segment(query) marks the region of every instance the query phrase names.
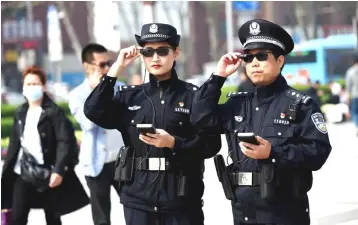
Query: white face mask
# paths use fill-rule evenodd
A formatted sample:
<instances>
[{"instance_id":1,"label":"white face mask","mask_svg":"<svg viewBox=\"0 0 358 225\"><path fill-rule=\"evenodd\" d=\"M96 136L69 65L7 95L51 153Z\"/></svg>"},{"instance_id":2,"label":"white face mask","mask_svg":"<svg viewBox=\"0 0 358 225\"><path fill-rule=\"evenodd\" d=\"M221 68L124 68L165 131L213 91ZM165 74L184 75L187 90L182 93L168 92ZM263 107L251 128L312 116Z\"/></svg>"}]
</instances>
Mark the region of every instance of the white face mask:
<instances>
[{"instance_id":1,"label":"white face mask","mask_svg":"<svg viewBox=\"0 0 358 225\"><path fill-rule=\"evenodd\" d=\"M31 85L33 86L28 86L23 88L23 95L31 102L35 102L41 99L43 95L43 90L42 86L36 85Z\"/></svg>"}]
</instances>

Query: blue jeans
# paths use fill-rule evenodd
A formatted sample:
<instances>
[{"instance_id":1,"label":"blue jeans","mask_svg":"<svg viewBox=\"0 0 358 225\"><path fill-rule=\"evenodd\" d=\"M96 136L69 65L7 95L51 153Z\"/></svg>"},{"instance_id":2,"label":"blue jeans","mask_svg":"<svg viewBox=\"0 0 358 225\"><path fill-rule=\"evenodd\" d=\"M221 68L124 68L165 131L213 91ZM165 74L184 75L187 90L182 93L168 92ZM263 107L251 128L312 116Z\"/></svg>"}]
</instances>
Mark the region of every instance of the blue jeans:
<instances>
[{"instance_id":1,"label":"blue jeans","mask_svg":"<svg viewBox=\"0 0 358 225\"><path fill-rule=\"evenodd\" d=\"M358 98L353 98L351 101L351 111L352 119L356 126L358 127Z\"/></svg>"}]
</instances>

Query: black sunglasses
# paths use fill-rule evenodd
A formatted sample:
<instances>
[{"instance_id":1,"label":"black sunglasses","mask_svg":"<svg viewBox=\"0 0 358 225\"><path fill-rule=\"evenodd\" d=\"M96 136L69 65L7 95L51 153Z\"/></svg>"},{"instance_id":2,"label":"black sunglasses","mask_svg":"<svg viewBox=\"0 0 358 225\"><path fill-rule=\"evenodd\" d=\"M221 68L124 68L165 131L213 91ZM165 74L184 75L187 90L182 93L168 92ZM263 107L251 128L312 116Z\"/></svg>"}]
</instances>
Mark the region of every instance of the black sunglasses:
<instances>
[{"instance_id":1,"label":"black sunglasses","mask_svg":"<svg viewBox=\"0 0 358 225\"><path fill-rule=\"evenodd\" d=\"M109 68L112 64L113 63L109 60L110 61L103 62L97 63L99 64L89 63L89 64L97 66L101 68L102 69L104 69L107 65Z\"/></svg>"},{"instance_id":2,"label":"black sunglasses","mask_svg":"<svg viewBox=\"0 0 358 225\"><path fill-rule=\"evenodd\" d=\"M169 54L169 50L172 49L174 50L176 48L172 47L160 47L156 49L150 48L152 47L148 47L146 48L140 49L140 53L145 57L153 57L155 52L159 56L167 56Z\"/></svg>"},{"instance_id":3,"label":"black sunglasses","mask_svg":"<svg viewBox=\"0 0 358 225\"><path fill-rule=\"evenodd\" d=\"M268 54L272 52L260 52L256 54L245 54L239 57L241 58L246 62L247 62L251 63L255 57L258 61L266 61L268 57Z\"/></svg>"}]
</instances>

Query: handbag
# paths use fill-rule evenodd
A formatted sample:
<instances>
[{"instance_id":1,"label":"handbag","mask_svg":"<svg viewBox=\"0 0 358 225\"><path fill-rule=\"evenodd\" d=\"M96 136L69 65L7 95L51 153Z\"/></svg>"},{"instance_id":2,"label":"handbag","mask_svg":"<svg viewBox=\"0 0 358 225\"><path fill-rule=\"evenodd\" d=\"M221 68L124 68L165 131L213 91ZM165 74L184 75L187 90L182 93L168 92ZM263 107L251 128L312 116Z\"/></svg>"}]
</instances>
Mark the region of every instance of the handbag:
<instances>
[{"instance_id":1,"label":"handbag","mask_svg":"<svg viewBox=\"0 0 358 225\"><path fill-rule=\"evenodd\" d=\"M12 210L10 209L2 209L1 212L1 225L9 225L11 224L12 216Z\"/></svg>"},{"instance_id":2,"label":"handbag","mask_svg":"<svg viewBox=\"0 0 358 225\"><path fill-rule=\"evenodd\" d=\"M23 130L21 126L20 127L21 138L20 136L21 149L23 150L23 154L20 160L20 169L21 173L20 175L21 179L33 185L38 192L43 192L49 188L49 184L51 173L51 168L47 166L40 164L37 160L27 149L23 144L24 142Z\"/></svg>"},{"instance_id":3,"label":"handbag","mask_svg":"<svg viewBox=\"0 0 358 225\"><path fill-rule=\"evenodd\" d=\"M35 187L38 192L43 192L49 188L49 184L51 173L51 168L48 166L43 165L38 163L38 162L34 156L21 144L23 152L23 154L20 160L20 167L21 173L20 177L26 182L27 182L31 184ZM23 135L21 138L21 143L23 143Z\"/></svg>"}]
</instances>

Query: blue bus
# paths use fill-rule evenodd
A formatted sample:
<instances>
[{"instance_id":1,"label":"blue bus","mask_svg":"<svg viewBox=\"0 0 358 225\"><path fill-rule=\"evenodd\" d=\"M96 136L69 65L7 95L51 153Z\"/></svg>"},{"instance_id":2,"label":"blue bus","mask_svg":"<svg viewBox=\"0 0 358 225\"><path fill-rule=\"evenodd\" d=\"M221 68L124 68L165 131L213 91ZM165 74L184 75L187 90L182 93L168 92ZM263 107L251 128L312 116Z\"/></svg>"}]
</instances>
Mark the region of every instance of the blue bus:
<instances>
[{"instance_id":1,"label":"blue bus","mask_svg":"<svg viewBox=\"0 0 358 225\"><path fill-rule=\"evenodd\" d=\"M313 82L318 81L322 84L326 84L331 81L344 77L347 70L353 64L353 53L357 45L357 36L353 34L347 34L343 35L333 35L326 38L316 39L310 40L301 44L297 44L292 52L285 57L285 64L282 73L289 84L306 84L308 78Z\"/></svg>"}]
</instances>

